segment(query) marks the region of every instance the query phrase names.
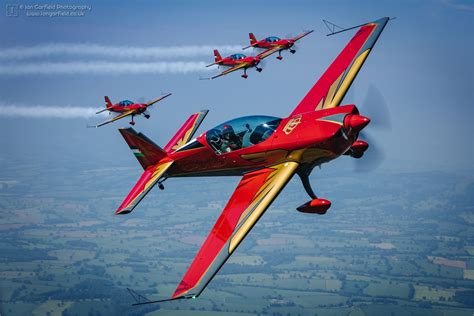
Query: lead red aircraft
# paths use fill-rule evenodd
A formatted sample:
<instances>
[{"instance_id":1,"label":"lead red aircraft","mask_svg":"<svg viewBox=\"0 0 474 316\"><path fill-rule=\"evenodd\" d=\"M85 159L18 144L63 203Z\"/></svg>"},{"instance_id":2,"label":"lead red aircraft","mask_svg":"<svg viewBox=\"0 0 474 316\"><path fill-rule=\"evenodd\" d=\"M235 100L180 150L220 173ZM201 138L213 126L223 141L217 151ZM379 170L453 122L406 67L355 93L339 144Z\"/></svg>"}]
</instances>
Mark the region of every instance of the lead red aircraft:
<instances>
[{"instance_id":1,"label":"lead red aircraft","mask_svg":"<svg viewBox=\"0 0 474 316\"><path fill-rule=\"evenodd\" d=\"M307 94L286 118L267 116L247 116L225 122L190 140L208 111L202 111L191 115L178 132L163 149L142 134L135 132L132 128L120 129L122 135L145 171L115 213L120 214L129 214L156 184L163 190L163 180L174 177L225 176L240 176L241 180L195 258L169 300L195 298L201 294L205 288L289 181L297 173L311 200L296 208L300 212L325 214L331 204L328 200L317 197L310 185L309 176L313 168L344 155L360 159L369 145L359 138L359 133L371 120L361 115L355 104L341 105L343 98L390 18L383 18L363 25ZM141 305L160 301L137 302Z\"/></svg>"},{"instance_id":2,"label":"lead red aircraft","mask_svg":"<svg viewBox=\"0 0 474 316\"><path fill-rule=\"evenodd\" d=\"M99 114L105 111L109 111L111 113L121 113L111 119L92 127L99 127L113 122L128 116L132 116L131 117L130 125L135 125L134 116L143 114L145 118L149 119L150 115L147 111L148 107L154 104L171 95L171 93L168 93L154 100L147 103L136 103L129 100L123 100L116 104L112 104L108 96L105 96L104 99L107 107L95 113Z\"/></svg>"},{"instance_id":3,"label":"lead red aircraft","mask_svg":"<svg viewBox=\"0 0 474 316\"><path fill-rule=\"evenodd\" d=\"M284 50L289 50L292 55L296 53L294 46L297 41L313 32L315 30L310 30L291 38L285 39L281 39L275 36L270 36L258 41L253 33L249 33L250 45L243 48L244 50L251 47L257 48L264 49L271 51L272 53L278 51L279 55L276 59L282 60L281 52Z\"/></svg>"},{"instance_id":4,"label":"lead red aircraft","mask_svg":"<svg viewBox=\"0 0 474 316\"><path fill-rule=\"evenodd\" d=\"M214 50L215 61L205 67L209 67L215 65L227 67L231 67L218 74L208 78L201 78L211 80L230 73L240 69L244 70L243 78L248 78L247 69L255 67L258 72L260 72L264 69L258 66L262 60L278 50L268 50L261 53L255 56L248 56L239 53L235 54L222 58L220 54L217 49Z\"/></svg>"}]
</instances>

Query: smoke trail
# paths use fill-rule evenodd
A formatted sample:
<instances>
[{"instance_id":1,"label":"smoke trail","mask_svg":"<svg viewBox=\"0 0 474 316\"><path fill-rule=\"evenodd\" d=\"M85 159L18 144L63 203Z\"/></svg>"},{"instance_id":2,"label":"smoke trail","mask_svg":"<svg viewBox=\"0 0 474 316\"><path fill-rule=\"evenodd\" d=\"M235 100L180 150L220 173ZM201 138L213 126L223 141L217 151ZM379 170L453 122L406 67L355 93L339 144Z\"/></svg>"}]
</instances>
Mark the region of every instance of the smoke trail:
<instances>
[{"instance_id":1,"label":"smoke trail","mask_svg":"<svg viewBox=\"0 0 474 316\"><path fill-rule=\"evenodd\" d=\"M95 112L96 113L98 109L90 107L78 107L62 106L64 107L56 106L41 106L43 105L30 106L8 105L0 104L0 117L14 117L37 118L62 118L66 119L73 118L88 118L96 116ZM102 112L103 116L108 115L103 113Z\"/></svg>"},{"instance_id":2,"label":"smoke trail","mask_svg":"<svg viewBox=\"0 0 474 316\"><path fill-rule=\"evenodd\" d=\"M166 73L177 74L183 74L207 70L213 70L205 67L206 62L183 62L179 61L167 62L139 62L135 63L121 62L96 61L92 62L46 62L32 63L4 64L0 65L0 75L19 75L42 74L162 74Z\"/></svg>"},{"instance_id":3,"label":"smoke trail","mask_svg":"<svg viewBox=\"0 0 474 316\"><path fill-rule=\"evenodd\" d=\"M0 59L15 59L17 60L38 57L46 57L56 55L97 56L107 58L175 58L203 56L212 56L213 49L219 49L223 54L237 52L241 50L241 46L237 45L221 45L217 46L209 45L177 46L159 47L110 46L86 43L78 44L52 43L54 44L48 44L26 47L15 47L0 49Z\"/></svg>"}]
</instances>

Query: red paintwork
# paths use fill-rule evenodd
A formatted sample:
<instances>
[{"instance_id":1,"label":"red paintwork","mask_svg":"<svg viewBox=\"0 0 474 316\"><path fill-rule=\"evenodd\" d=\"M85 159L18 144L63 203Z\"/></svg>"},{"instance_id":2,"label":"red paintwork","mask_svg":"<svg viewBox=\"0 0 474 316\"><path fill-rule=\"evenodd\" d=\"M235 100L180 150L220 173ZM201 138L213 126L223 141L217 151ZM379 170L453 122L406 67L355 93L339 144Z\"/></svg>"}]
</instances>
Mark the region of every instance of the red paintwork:
<instances>
[{"instance_id":1,"label":"red paintwork","mask_svg":"<svg viewBox=\"0 0 474 316\"><path fill-rule=\"evenodd\" d=\"M148 106L146 103L142 104L140 103L136 103L129 105L123 106L118 103L117 103L110 106L107 106L107 110L111 112L122 113L132 110L134 111L134 115L137 115L142 113L146 110Z\"/></svg>"},{"instance_id":2,"label":"red paintwork","mask_svg":"<svg viewBox=\"0 0 474 316\"><path fill-rule=\"evenodd\" d=\"M353 60L377 26L377 24L373 23L361 27L357 33L347 45L321 77L319 81L315 84L309 92L298 105L291 114L293 115L314 110L316 105L326 97L331 86L345 70L349 67Z\"/></svg>"},{"instance_id":3,"label":"red paintwork","mask_svg":"<svg viewBox=\"0 0 474 316\"><path fill-rule=\"evenodd\" d=\"M358 140L354 142L351 147L352 150L358 153L362 153L366 151L368 149L369 145L367 142L360 140Z\"/></svg>"},{"instance_id":4,"label":"red paintwork","mask_svg":"<svg viewBox=\"0 0 474 316\"><path fill-rule=\"evenodd\" d=\"M305 213L317 214L321 215L325 214L330 207L332 203L328 200L319 198L320 199L314 199L311 201L304 204L297 208L298 211Z\"/></svg>"},{"instance_id":5,"label":"red paintwork","mask_svg":"<svg viewBox=\"0 0 474 316\"><path fill-rule=\"evenodd\" d=\"M294 46L295 42L295 40L291 39L281 39L277 41L273 42L266 42L265 39L264 39L251 44L252 48L253 47L265 49L269 49L278 46L282 47L282 49L289 49Z\"/></svg>"},{"instance_id":6,"label":"red paintwork","mask_svg":"<svg viewBox=\"0 0 474 316\"><path fill-rule=\"evenodd\" d=\"M341 129L341 125L333 122L318 119L334 114L357 114L358 110L353 104L325 110L309 112L301 115L301 121L288 136L282 129L293 117L283 119L276 131L265 141L256 145L220 155L216 155L206 141L204 133L196 139L205 146L200 148L179 152L170 153L168 157L175 161L168 172L171 177L184 176L231 175L239 175L250 170L287 160L287 152L305 148L317 148L327 151L326 156L335 158L348 150L357 135L352 132L347 140L337 132ZM255 162L245 159L245 155L262 153L264 157L261 161Z\"/></svg>"},{"instance_id":7,"label":"red paintwork","mask_svg":"<svg viewBox=\"0 0 474 316\"><path fill-rule=\"evenodd\" d=\"M146 169L132 189L122 203L116 211L115 213L118 214L118 213L125 214L122 210L124 208L132 202L144 189L146 184L149 182L153 175L153 173L156 169L158 165L154 165L156 166L151 166Z\"/></svg>"},{"instance_id":8,"label":"red paintwork","mask_svg":"<svg viewBox=\"0 0 474 316\"><path fill-rule=\"evenodd\" d=\"M256 193L262 186L273 169L265 168L245 175L224 209L190 267L175 291L172 297L176 297L190 288L194 287L222 249L234 231L241 215L252 201L252 199Z\"/></svg>"},{"instance_id":9,"label":"red paintwork","mask_svg":"<svg viewBox=\"0 0 474 316\"><path fill-rule=\"evenodd\" d=\"M357 132L361 130L370 123L370 119L366 117L359 115L349 115L345 117L343 125L348 130L352 129L353 130Z\"/></svg>"},{"instance_id":10,"label":"red paintwork","mask_svg":"<svg viewBox=\"0 0 474 316\"><path fill-rule=\"evenodd\" d=\"M261 60L261 59L258 55L256 56L244 56L246 57L241 59L235 60L233 59L229 56L222 58L218 52L217 50L214 50L215 59L215 63L222 66L231 66L229 67L237 66L242 64L246 64L249 68L252 67L256 66Z\"/></svg>"},{"instance_id":11,"label":"red paintwork","mask_svg":"<svg viewBox=\"0 0 474 316\"><path fill-rule=\"evenodd\" d=\"M170 152L176 149L177 148L173 149L173 145L174 146L182 140L186 133L187 132L193 129L194 125L195 123L196 125L196 119L199 115L199 113L197 113L190 116L178 131L168 143L164 148L164 151L169 152Z\"/></svg>"}]
</instances>

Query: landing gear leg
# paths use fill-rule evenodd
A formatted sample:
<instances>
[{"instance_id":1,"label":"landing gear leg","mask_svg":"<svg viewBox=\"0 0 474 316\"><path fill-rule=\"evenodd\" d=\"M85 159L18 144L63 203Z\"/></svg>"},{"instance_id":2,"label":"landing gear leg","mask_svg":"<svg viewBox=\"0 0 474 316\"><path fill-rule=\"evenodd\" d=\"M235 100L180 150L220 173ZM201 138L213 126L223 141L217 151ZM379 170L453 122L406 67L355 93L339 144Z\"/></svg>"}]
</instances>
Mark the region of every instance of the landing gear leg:
<instances>
[{"instance_id":1,"label":"landing gear leg","mask_svg":"<svg viewBox=\"0 0 474 316\"><path fill-rule=\"evenodd\" d=\"M281 55L281 50L279 50L278 54L279 52L279 56L275 57L279 60L282 60L283 58Z\"/></svg>"},{"instance_id":2,"label":"landing gear leg","mask_svg":"<svg viewBox=\"0 0 474 316\"><path fill-rule=\"evenodd\" d=\"M309 180L309 176L314 166L305 166L297 172L301 179L304 187L309 196L313 199L312 200L298 207L297 210L304 213L309 213L322 215L325 214L330 207L331 206L331 202L327 200L319 198L316 196L310 184Z\"/></svg>"},{"instance_id":3,"label":"landing gear leg","mask_svg":"<svg viewBox=\"0 0 474 316\"><path fill-rule=\"evenodd\" d=\"M247 72L246 74L247 68L244 68L244 75L243 73L242 78L247 79L248 77Z\"/></svg>"},{"instance_id":4,"label":"landing gear leg","mask_svg":"<svg viewBox=\"0 0 474 316\"><path fill-rule=\"evenodd\" d=\"M134 119L134 115L132 115L131 120L132 121L128 124L132 125L135 125Z\"/></svg>"}]
</instances>

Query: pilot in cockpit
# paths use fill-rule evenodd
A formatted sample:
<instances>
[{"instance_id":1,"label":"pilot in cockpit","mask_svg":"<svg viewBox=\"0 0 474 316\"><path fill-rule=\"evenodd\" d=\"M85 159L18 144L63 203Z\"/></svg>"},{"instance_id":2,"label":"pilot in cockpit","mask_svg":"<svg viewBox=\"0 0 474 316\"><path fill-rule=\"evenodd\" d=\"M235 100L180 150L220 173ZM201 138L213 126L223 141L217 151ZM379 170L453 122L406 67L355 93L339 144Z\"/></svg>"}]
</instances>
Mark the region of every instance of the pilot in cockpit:
<instances>
[{"instance_id":1,"label":"pilot in cockpit","mask_svg":"<svg viewBox=\"0 0 474 316\"><path fill-rule=\"evenodd\" d=\"M223 128L222 134L222 138L221 151L224 152L229 152L242 148L242 142L240 138L235 132L231 125L224 125Z\"/></svg>"}]
</instances>

